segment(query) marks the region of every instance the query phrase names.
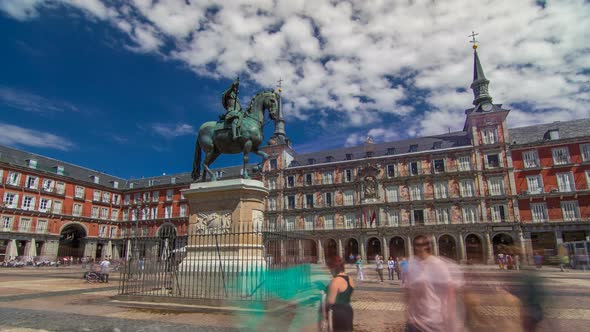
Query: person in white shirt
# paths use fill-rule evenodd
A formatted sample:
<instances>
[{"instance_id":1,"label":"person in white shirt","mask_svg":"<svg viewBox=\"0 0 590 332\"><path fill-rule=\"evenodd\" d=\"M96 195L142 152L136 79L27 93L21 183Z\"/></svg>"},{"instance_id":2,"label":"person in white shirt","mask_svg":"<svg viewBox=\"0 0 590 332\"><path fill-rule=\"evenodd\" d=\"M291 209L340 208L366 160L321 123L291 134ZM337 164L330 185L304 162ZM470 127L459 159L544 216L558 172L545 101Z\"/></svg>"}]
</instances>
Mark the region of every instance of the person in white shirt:
<instances>
[{"instance_id":1,"label":"person in white shirt","mask_svg":"<svg viewBox=\"0 0 590 332\"><path fill-rule=\"evenodd\" d=\"M110 262L108 258L105 258L100 264L100 272L101 278L103 282L108 283L109 281L109 276Z\"/></svg>"},{"instance_id":2,"label":"person in white shirt","mask_svg":"<svg viewBox=\"0 0 590 332\"><path fill-rule=\"evenodd\" d=\"M461 331L464 324L457 314L456 305L457 290L463 285L463 278L456 264L442 259L431 254L431 242L426 236L420 235L413 240L414 253L415 257L408 262L408 277L405 284L405 297L407 305L407 332L450 332Z\"/></svg>"}]
</instances>

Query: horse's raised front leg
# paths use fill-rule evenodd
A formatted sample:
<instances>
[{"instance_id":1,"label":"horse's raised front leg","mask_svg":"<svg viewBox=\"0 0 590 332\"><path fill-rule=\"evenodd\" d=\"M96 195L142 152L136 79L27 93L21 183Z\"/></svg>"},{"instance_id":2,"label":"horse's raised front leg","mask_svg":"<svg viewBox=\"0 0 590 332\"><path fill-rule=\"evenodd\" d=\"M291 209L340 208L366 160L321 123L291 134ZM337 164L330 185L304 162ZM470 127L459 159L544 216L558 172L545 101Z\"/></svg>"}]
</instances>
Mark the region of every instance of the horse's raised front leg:
<instances>
[{"instance_id":1,"label":"horse's raised front leg","mask_svg":"<svg viewBox=\"0 0 590 332\"><path fill-rule=\"evenodd\" d=\"M216 175L215 174L209 167L210 163L211 164L219 157L220 153L216 151L210 151L212 152L207 152L203 163L204 168L203 173L203 183L206 179L206 175L208 172L211 178L211 181L216 181L217 179Z\"/></svg>"},{"instance_id":2,"label":"horse's raised front leg","mask_svg":"<svg viewBox=\"0 0 590 332\"><path fill-rule=\"evenodd\" d=\"M262 171L264 163L268 160L269 156L263 151L256 149L258 150L251 151L254 153L262 157L262 159L260 163L255 167L255 171Z\"/></svg>"},{"instance_id":3,"label":"horse's raised front leg","mask_svg":"<svg viewBox=\"0 0 590 332\"><path fill-rule=\"evenodd\" d=\"M251 152L252 146L252 141L250 140L246 141L243 148L243 168L242 170L244 179L250 179L246 169L246 164L248 163L249 159L249 153Z\"/></svg>"}]
</instances>

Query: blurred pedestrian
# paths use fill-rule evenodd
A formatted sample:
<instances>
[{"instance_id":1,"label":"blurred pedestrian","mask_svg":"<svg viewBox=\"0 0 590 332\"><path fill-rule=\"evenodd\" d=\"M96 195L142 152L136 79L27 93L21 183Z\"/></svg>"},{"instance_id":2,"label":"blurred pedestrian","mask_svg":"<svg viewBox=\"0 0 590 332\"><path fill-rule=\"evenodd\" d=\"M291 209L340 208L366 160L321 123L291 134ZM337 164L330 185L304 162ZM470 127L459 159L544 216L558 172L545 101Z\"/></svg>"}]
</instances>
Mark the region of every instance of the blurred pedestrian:
<instances>
[{"instance_id":1,"label":"blurred pedestrian","mask_svg":"<svg viewBox=\"0 0 590 332\"><path fill-rule=\"evenodd\" d=\"M560 265L561 272L565 272L569 266L569 256L565 255L564 254L561 258Z\"/></svg>"},{"instance_id":2,"label":"blurred pedestrian","mask_svg":"<svg viewBox=\"0 0 590 332\"><path fill-rule=\"evenodd\" d=\"M351 304L351 298L355 285L353 280L345 272L344 263L340 257L334 257L327 263L333 278L328 288L327 296L328 312L328 320L331 324L331 331L353 331L353 310ZM359 258L357 257L357 262Z\"/></svg>"},{"instance_id":3,"label":"blurred pedestrian","mask_svg":"<svg viewBox=\"0 0 590 332\"><path fill-rule=\"evenodd\" d=\"M459 288L463 286L463 279L456 265L433 255L430 241L426 236L420 235L413 240L414 258L409 261L407 276L405 283L405 298L407 305L407 332L447 332L462 331L463 323L457 315L457 293Z\"/></svg>"},{"instance_id":4,"label":"blurred pedestrian","mask_svg":"<svg viewBox=\"0 0 590 332\"><path fill-rule=\"evenodd\" d=\"M498 259L499 269L502 270L504 269L504 254L502 253L500 253L497 255Z\"/></svg>"},{"instance_id":5,"label":"blurred pedestrian","mask_svg":"<svg viewBox=\"0 0 590 332\"><path fill-rule=\"evenodd\" d=\"M407 277L408 269L408 262L404 256L399 264L400 266L401 282L402 286L405 285L408 275Z\"/></svg>"},{"instance_id":6,"label":"blurred pedestrian","mask_svg":"<svg viewBox=\"0 0 590 332\"><path fill-rule=\"evenodd\" d=\"M522 275L523 276L521 293L522 311L521 319L524 331L531 332L536 331L538 324L544 319L544 310L543 310L545 299L545 291L542 279L538 276L538 272L533 269L527 268Z\"/></svg>"},{"instance_id":7,"label":"blurred pedestrian","mask_svg":"<svg viewBox=\"0 0 590 332\"><path fill-rule=\"evenodd\" d=\"M510 270L514 269L514 265L513 258L510 254L506 254L505 257L507 269Z\"/></svg>"},{"instance_id":8,"label":"blurred pedestrian","mask_svg":"<svg viewBox=\"0 0 590 332\"><path fill-rule=\"evenodd\" d=\"M376 258L376 270L379 277L381 283L385 282L384 281L383 276L384 263L383 258L379 255L377 255Z\"/></svg>"},{"instance_id":9,"label":"blurred pedestrian","mask_svg":"<svg viewBox=\"0 0 590 332\"><path fill-rule=\"evenodd\" d=\"M517 253L514 258L515 266L516 270L520 270L521 269L520 262L520 257Z\"/></svg>"},{"instance_id":10,"label":"blurred pedestrian","mask_svg":"<svg viewBox=\"0 0 590 332\"><path fill-rule=\"evenodd\" d=\"M364 280L364 276L362 263L362 259L360 255L359 254L356 258L357 277L358 280Z\"/></svg>"},{"instance_id":11,"label":"blurred pedestrian","mask_svg":"<svg viewBox=\"0 0 590 332\"><path fill-rule=\"evenodd\" d=\"M396 268L396 261L390 256L387 263L388 265L388 279L390 280L394 280L394 275Z\"/></svg>"},{"instance_id":12,"label":"blurred pedestrian","mask_svg":"<svg viewBox=\"0 0 590 332\"><path fill-rule=\"evenodd\" d=\"M87 265L87 262L88 260L86 256L84 257L82 257L82 265L83 269L86 269Z\"/></svg>"},{"instance_id":13,"label":"blurred pedestrian","mask_svg":"<svg viewBox=\"0 0 590 332\"><path fill-rule=\"evenodd\" d=\"M100 272L101 280L106 283L110 282L109 281L109 278L110 262L107 257L100 263Z\"/></svg>"},{"instance_id":14,"label":"blurred pedestrian","mask_svg":"<svg viewBox=\"0 0 590 332\"><path fill-rule=\"evenodd\" d=\"M401 261L399 257L396 258L395 271L397 275L398 280L402 280L401 277Z\"/></svg>"},{"instance_id":15,"label":"blurred pedestrian","mask_svg":"<svg viewBox=\"0 0 590 332\"><path fill-rule=\"evenodd\" d=\"M543 258L538 252L536 252L533 257L534 262L536 267L539 268L543 267L542 266Z\"/></svg>"}]
</instances>

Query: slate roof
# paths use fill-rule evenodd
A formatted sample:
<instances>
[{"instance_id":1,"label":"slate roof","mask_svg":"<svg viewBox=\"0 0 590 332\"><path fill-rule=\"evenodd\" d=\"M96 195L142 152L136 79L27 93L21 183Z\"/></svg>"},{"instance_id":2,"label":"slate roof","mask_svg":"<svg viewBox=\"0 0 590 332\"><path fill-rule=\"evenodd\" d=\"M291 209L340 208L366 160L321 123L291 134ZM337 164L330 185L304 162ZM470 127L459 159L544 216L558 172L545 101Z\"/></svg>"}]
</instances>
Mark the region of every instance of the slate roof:
<instances>
[{"instance_id":1,"label":"slate roof","mask_svg":"<svg viewBox=\"0 0 590 332\"><path fill-rule=\"evenodd\" d=\"M469 146L471 145L467 132L460 131L441 135L423 137L384 143L374 144L370 146L366 144L358 146L321 151L303 154L298 154L293 162L291 163L290 167L309 165L309 159L314 159L316 164L329 162L326 157L332 157L331 162L335 162L347 160L346 155L352 153L352 160L365 158L369 148L373 153L373 157L377 157L389 155L398 155L413 152L417 152L436 151L436 149L443 149L456 147ZM415 146L416 151L410 151L411 146ZM441 146L435 148L435 142Z\"/></svg>"},{"instance_id":2,"label":"slate roof","mask_svg":"<svg viewBox=\"0 0 590 332\"><path fill-rule=\"evenodd\" d=\"M559 121L551 123L509 129L510 142L514 145L536 143L541 143L547 141L548 137L548 132L551 130L559 130L559 139L567 139L581 137L590 137L590 119L578 119L580 120L564 121Z\"/></svg>"}]
</instances>

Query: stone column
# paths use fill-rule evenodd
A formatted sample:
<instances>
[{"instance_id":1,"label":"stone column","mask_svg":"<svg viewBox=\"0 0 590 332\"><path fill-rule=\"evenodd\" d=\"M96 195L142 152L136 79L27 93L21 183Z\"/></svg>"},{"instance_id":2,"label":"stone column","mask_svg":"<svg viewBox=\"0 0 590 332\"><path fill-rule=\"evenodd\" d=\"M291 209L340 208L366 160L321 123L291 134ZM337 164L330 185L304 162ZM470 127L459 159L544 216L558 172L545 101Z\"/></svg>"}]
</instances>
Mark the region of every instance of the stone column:
<instances>
[{"instance_id":1,"label":"stone column","mask_svg":"<svg viewBox=\"0 0 590 332\"><path fill-rule=\"evenodd\" d=\"M305 256L305 254L303 244L301 239L299 239L298 241L297 239L298 255L298 260L301 261Z\"/></svg>"},{"instance_id":2,"label":"stone column","mask_svg":"<svg viewBox=\"0 0 590 332\"><path fill-rule=\"evenodd\" d=\"M484 242L486 247L486 264L494 264L495 262L493 248L493 244L491 240L489 232L485 232Z\"/></svg>"},{"instance_id":3,"label":"stone column","mask_svg":"<svg viewBox=\"0 0 590 332\"><path fill-rule=\"evenodd\" d=\"M413 253L413 246L412 242L413 238L412 236L407 236L406 239L406 252L407 258L413 258L414 254Z\"/></svg>"},{"instance_id":4,"label":"stone column","mask_svg":"<svg viewBox=\"0 0 590 332\"><path fill-rule=\"evenodd\" d=\"M317 263L320 264L325 264L325 255L322 240L320 239L319 238L316 242L317 250L318 248L317 253L318 257L317 258Z\"/></svg>"},{"instance_id":5,"label":"stone column","mask_svg":"<svg viewBox=\"0 0 590 332\"><path fill-rule=\"evenodd\" d=\"M466 250L465 246L464 235L463 233L459 233L458 235L459 243L459 263L463 264L464 263L465 263L467 255L466 254Z\"/></svg>"},{"instance_id":6,"label":"stone column","mask_svg":"<svg viewBox=\"0 0 590 332\"><path fill-rule=\"evenodd\" d=\"M368 263L368 259L369 259L366 255L366 251L365 246L366 248L366 242L364 238L362 237L361 236L359 243L359 253L361 257L364 261Z\"/></svg>"},{"instance_id":7,"label":"stone column","mask_svg":"<svg viewBox=\"0 0 590 332\"><path fill-rule=\"evenodd\" d=\"M382 240L382 255L384 258L384 260L388 260L389 256L390 256L388 243L387 241L387 237L383 237Z\"/></svg>"},{"instance_id":8,"label":"stone column","mask_svg":"<svg viewBox=\"0 0 590 332\"><path fill-rule=\"evenodd\" d=\"M522 264L526 264L529 265L533 264L533 249L531 239L531 233L529 232L523 232L522 230L518 232L518 240L519 238L521 253L522 251L521 260Z\"/></svg>"},{"instance_id":9,"label":"stone column","mask_svg":"<svg viewBox=\"0 0 590 332\"><path fill-rule=\"evenodd\" d=\"M349 258L345 257L344 256L344 250L342 242L342 239L338 238L337 240L338 256L342 258L346 261Z\"/></svg>"},{"instance_id":10,"label":"stone column","mask_svg":"<svg viewBox=\"0 0 590 332\"><path fill-rule=\"evenodd\" d=\"M433 255L437 256L441 255L439 253L439 248L436 235L434 233L431 237L431 241L432 253Z\"/></svg>"},{"instance_id":11,"label":"stone column","mask_svg":"<svg viewBox=\"0 0 590 332\"><path fill-rule=\"evenodd\" d=\"M96 258L97 243L95 239L89 239L85 241L84 256L88 256L94 258Z\"/></svg>"}]
</instances>

